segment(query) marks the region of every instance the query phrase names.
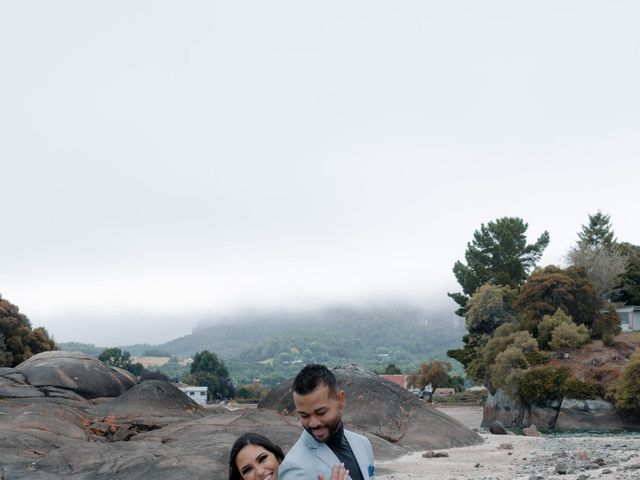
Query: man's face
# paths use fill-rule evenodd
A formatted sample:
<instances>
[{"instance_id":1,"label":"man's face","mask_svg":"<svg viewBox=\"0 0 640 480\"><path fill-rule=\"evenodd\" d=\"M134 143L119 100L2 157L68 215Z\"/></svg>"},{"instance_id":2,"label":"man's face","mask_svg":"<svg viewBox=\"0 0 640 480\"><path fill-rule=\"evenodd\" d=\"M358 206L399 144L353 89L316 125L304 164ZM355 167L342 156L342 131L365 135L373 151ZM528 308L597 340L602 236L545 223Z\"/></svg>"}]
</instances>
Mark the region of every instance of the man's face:
<instances>
[{"instance_id":1,"label":"man's face","mask_svg":"<svg viewBox=\"0 0 640 480\"><path fill-rule=\"evenodd\" d=\"M325 385L319 385L316 389L305 395L300 395L293 391L293 400L302 425L318 442L325 442L329 439L331 435L337 431L341 423L341 412L344 407L345 402L344 397L344 392L340 391L335 395L331 396L329 387Z\"/></svg>"}]
</instances>

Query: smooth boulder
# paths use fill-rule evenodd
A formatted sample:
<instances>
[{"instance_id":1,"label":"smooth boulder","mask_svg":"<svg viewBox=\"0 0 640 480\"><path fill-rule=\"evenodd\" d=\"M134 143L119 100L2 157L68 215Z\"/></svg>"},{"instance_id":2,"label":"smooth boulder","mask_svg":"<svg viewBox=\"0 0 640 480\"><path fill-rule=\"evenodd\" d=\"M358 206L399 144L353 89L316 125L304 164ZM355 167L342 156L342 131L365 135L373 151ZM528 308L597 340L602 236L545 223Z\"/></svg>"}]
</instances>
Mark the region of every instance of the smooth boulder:
<instances>
[{"instance_id":1,"label":"smooth boulder","mask_svg":"<svg viewBox=\"0 0 640 480\"><path fill-rule=\"evenodd\" d=\"M170 382L155 380L149 380L135 386L124 393L119 397L91 408L92 413L101 416L132 417L168 417L185 416L189 417L200 416L204 414L205 409L195 402Z\"/></svg>"},{"instance_id":2,"label":"smooth boulder","mask_svg":"<svg viewBox=\"0 0 640 480\"><path fill-rule=\"evenodd\" d=\"M447 415L435 409L401 387L372 373L350 368L339 368L334 370L339 389L346 391L346 405L342 415L346 426L362 431L408 448L432 450L472 445L482 443L482 439L478 434ZM271 409L288 416L295 412L292 396L292 379L278 385L259 403L258 408Z\"/></svg>"},{"instance_id":3,"label":"smooth boulder","mask_svg":"<svg viewBox=\"0 0 640 480\"><path fill-rule=\"evenodd\" d=\"M490 426L489 429L490 433L491 433L495 435L506 435L509 433L508 432L504 426L499 420L495 420Z\"/></svg>"},{"instance_id":4,"label":"smooth boulder","mask_svg":"<svg viewBox=\"0 0 640 480\"><path fill-rule=\"evenodd\" d=\"M135 385L135 378L121 370L114 370L92 356L77 352L50 351L40 353L19 364L16 368L25 378L28 383L35 387L53 387L70 391L86 399L90 399L102 397L117 397Z\"/></svg>"},{"instance_id":5,"label":"smooth boulder","mask_svg":"<svg viewBox=\"0 0 640 480\"><path fill-rule=\"evenodd\" d=\"M562 402L555 426L556 430L575 430L579 429L598 430L619 430L624 428L624 424L623 420L615 409L614 405L609 402L598 400L578 400L565 398Z\"/></svg>"}]
</instances>

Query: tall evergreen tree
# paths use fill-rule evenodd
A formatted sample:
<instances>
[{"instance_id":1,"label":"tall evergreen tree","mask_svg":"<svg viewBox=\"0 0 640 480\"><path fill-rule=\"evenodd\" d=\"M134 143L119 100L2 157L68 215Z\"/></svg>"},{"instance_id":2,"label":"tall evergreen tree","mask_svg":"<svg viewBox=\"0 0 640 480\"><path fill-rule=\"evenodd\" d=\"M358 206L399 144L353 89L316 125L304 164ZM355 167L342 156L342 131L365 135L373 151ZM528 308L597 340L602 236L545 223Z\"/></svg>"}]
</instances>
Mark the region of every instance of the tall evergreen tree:
<instances>
[{"instance_id":1,"label":"tall evergreen tree","mask_svg":"<svg viewBox=\"0 0 640 480\"><path fill-rule=\"evenodd\" d=\"M622 302L628 305L640 305L640 246L624 242L620 244L620 250L627 256L628 262L626 270L618 279L617 287L612 295L611 300L617 302Z\"/></svg>"},{"instance_id":2,"label":"tall evergreen tree","mask_svg":"<svg viewBox=\"0 0 640 480\"><path fill-rule=\"evenodd\" d=\"M458 260L454 265L453 272L458 282L462 288L462 292L448 294L460 307L455 313L465 317L468 299L482 285L488 282L513 288L520 287L526 279L529 272L540 259L550 240L547 230L532 244L527 244L526 233L528 226L522 219L515 217L503 217L484 225L474 232L473 240L467 244L465 255L466 264Z\"/></svg>"},{"instance_id":3,"label":"tall evergreen tree","mask_svg":"<svg viewBox=\"0 0 640 480\"><path fill-rule=\"evenodd\" d=\"M591 247L596 249L604 247L605 248L611 248L616 244L616 240L610 221L610 215L606 215L599 211L595 215L588 214L589 223L586 225L582 225L582 230L578 233L579 241L579 246L581 245Z\"/></svg>"},{"instance_id":4,"label":"tall evergreen tree","mask_svg":"<svg viewBox=\"0 0 640 480\"><path fill-rule=\"evenodd\" d=\"M599 296L604 299L611 299L618 291L619 276L627 270L628 260L628 255L617 242L610 221L610 216L599 211L594 215L588 215L589 221L588 225L583 225L581 230L578 234L578 243L566 254L566 259L570 265L584 269Z\"/></svg>"}]
</instances>

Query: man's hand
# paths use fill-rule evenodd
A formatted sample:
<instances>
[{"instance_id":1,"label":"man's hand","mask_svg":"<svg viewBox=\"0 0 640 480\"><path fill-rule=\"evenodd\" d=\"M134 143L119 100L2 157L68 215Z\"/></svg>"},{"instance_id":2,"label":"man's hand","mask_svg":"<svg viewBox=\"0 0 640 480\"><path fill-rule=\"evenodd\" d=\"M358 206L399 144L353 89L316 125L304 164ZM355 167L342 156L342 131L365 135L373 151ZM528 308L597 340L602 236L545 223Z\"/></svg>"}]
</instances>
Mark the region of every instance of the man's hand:
<instances>
[{"instance_id":1,"label":"man's hand","mask_svg":"<svg viewBox=\"0 0 640 480\"><path fill-rule=\"evenodd\" d=\"M338 463L333 466L332 471L331 480L347 480L349 471L345 467L343 463ZM324 474L319 474L318 480L325 480Z\"/></svg>"}]
</instances>

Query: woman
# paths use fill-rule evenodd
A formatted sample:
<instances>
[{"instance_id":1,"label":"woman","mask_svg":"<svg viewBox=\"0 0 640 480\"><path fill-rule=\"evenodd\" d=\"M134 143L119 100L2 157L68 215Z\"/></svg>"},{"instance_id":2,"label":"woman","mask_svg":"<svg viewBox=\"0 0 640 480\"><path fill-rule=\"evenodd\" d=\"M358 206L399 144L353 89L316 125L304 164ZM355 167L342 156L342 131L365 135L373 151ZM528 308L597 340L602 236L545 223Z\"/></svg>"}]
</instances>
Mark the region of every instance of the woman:
<instances>
[{"instance_id":1,"label":"woman","mask_svg":"<svg viewBox=\"0 0 640 480\"><path fill-rule=\"evenodd\" d=\"M282 449L267 438L257 433L250 432L244 434L237 439L232 446L229 462L229 480L278 480L278 468L284 457ZM341 463L333 466L331 480L347 480L348 472ZM325 480L324 474L319 474L318 479Z\"/></svg>"}]
</instances>

